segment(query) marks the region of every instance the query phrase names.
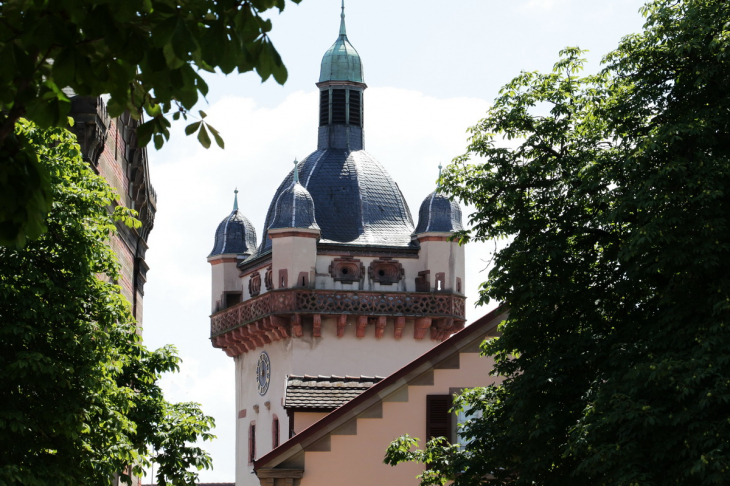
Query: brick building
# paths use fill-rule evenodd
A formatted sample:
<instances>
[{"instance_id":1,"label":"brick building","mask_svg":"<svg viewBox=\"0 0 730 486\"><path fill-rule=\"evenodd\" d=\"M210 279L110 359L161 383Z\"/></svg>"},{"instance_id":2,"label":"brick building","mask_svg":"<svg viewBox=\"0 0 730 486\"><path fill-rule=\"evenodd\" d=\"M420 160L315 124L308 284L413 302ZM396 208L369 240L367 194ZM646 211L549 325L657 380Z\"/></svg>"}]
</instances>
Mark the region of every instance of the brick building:
<instances>
[{"instance_id":1,"label":"brick building","mask_svg":"<svg viewBox=\"0 0 730 486\"><path fill-rule=\"evenodd\" d=\"M72 106L70 115L75 122L71 130L77 137L84 159L96 173L104 177L117 193L116 205L122 205L137 211L142 225L139 229L130 228L121 223L117 224L118 232L111 241L111 245L121 264L121 279L118 283L122 288L123 295L131 302L133 315L141 325L143 318L143 305L144 287L148 267L145 261L148 237L153 226L156 209L156 194L150 182L148 157L146 149L137 145L136 128L140 124L127 113L113 119L108 116L103 98L72 96L71 100Z\"/></svg>"}]
</instances>

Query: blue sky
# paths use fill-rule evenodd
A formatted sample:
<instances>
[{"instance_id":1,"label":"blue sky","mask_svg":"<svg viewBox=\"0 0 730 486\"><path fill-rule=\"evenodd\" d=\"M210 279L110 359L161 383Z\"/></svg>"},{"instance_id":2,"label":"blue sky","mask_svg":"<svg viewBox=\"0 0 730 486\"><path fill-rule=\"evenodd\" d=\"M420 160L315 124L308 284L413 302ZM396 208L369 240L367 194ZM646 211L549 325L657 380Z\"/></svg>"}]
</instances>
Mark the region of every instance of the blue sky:
<instances>
[{"instance_id":1,"label":"blue sky","mask_svg":"<svg viewBox=\"0 0 730 486\"><path fill-rule=\"evenodd\" d=\"M233 361L209 342L210 270L205 258L212 247L215 227L231 210L234 187L238 187L241 210L255 225L260 240L265 213L276 188L290 170L294 157L302 158L316 149L317 97L316 87L321 57L338 36L340 0L304 0L299 6L290 2L282 15L274 13L271 37L290 71L285 87L271 81L262 84L256 74L207 76L211 95L199 105L226 140L226 150L203 150L193 138L184 136L182 123L173 126L173 140L159 152L150 149L151 177L158 194L158 211L146 258L150 267L144 301L144 337L150 348L174 343L184 361L180 373L163 379L166 393L171 400L201 402L206 413L216 416L218 440L204 445L213 454L214 470L200 473L203 482L234 481L235 428ZM465 0L449 2L426 0L345 0L348 37L363 58L366 84L365 107L366 149L380 161L399 184L415 216L422 199L433 190L439 162L446 163L465 150L467 129L482 117L502 86L523 70L550 71L562 47L573 46L589 49L587 73L600 70L600 60L625 35L640 31L644 19L638 13L642 0ZM495 242L468 245L466 295L474 302ZM471 321L488 310L468 307Z\"/></svg>"}]
</instances>

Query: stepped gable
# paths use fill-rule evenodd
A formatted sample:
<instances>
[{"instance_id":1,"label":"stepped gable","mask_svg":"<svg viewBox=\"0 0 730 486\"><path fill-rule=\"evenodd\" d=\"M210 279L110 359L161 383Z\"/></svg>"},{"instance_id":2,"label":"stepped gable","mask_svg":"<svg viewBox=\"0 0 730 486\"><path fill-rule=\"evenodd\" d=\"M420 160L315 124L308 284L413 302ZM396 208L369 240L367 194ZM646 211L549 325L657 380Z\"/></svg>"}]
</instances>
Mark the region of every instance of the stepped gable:
<instances>
[{"instance_id":1,"label":"stepped gable","mask_svg":"<svg viewBox=\"0 0 730 486\"><path fill-rule=\"evenodd\" d=\"M379 162L364 150L351 151L346 149L329 148L315 151L299 164L299 181L307 189L314 202L316 221L321 230L321 242L333 242L354 245L406 247L410 246L414 226L409 208L398 186ZM276 215L276 201L293 183L293 170L279 186L268 211L265 227L270 227ZM271 241L266 230L258 253L262 254L271 251Z\"/></svg>"}]
</instances>

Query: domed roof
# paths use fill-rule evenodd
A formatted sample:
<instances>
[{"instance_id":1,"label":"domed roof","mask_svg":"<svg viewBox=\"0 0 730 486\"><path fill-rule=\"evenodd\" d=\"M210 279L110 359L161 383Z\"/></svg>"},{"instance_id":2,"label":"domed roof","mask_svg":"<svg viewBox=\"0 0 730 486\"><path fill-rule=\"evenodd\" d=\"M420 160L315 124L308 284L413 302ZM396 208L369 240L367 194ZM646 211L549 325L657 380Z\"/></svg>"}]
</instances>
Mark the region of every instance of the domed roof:
<instances>
[{"instance_id":1,"label":"domed roof","mask_svg":"<svg viewBox=\"0 0 730 486\"><path fill-rule=\"evenodd\" d=\"M353 151L342 149L328 148L315 151L303 160L297 168L301 186L309 192L314 203L317 224L321 230L321 242L335 242L363 246L384 246L409 247L414 226L409 208L398 186L379 162L363 150ZM281 184L272 201L267 215L265 228L272 227L273 222L278 220L277 201L293 185L293 170ZM271 250L271 241L265 229L259 255Z\"/></svg>"},{"instance_id":2,"label":"domed roof","mask_svg":"<svg viewBox=\"0 0 730 486\"><path fill-rule=\"evenodd\" d=\"M255 228L247 218L241 214L238 208L237 195L237 189L234 201L234 208L230 215L219 224L215 234L215 240L214 247L209 256L225 254L238 254L249 255L255 252L257 242Z\"/></svg>"},{"instance_id":3,"label":"domed roof","mask_svg":"<svg viewBox=\"0 0 730 486\"><path fill-rule=\"evenodd\" d=\"M272 222L267 229L294 228L319 229L315 219L315 209L314 202L310 194L299 182L297 175L297 164L295 161L294 180L287 188L280 192L273 202L274 214L272 218Z\"/></svg>"},{"instance_id":4,"label":"domed roof","mask_svg":"<svg viewBox=\"0 0 730 486\"><path fill-rule=\"evenodd\" d=\"M341 17L340 35L333 45L328 49L323 57L321 64L321 69L319 82L332 81L348 81L364 83L364 79L362 62L358 53L347 38L345 25L344 2L343 3Z\"/></svg>"},{"instance_id":5,"label":"domed roof","mask_svg":"<svg viewBox=\"0 0 730 486\"><path fill-rule=\"evenodd\" d=\"M438 189L424 199L419 210L419 221L416 229L415 234L430 232L454 232L463 230L461 219L462 215L460 205L455 201L450 200L448 196L442 193Z\"/></svg>"}]
</instances>

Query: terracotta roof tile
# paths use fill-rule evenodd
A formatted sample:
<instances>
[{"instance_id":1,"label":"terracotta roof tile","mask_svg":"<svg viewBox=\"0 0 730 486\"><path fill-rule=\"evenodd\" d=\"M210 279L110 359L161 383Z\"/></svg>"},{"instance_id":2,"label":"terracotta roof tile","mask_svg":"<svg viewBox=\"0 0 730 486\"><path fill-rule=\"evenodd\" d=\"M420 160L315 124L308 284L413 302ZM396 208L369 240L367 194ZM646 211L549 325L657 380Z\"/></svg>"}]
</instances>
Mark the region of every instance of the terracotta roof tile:
<instances>
[{"instance_id":1,"label":"terracotta roof tile","mask_svg":"<svg viewBox=\"0 0 730 486\"><path fill-rule=\"evenodd\" d=\"M295 375L290 375L287 380L284 404L284 408L308 409L335 409L356 397L369 388L383 379L383 377L371 376L341 376L333 375L329 376Z\"/></svg>"}]
</instances>

